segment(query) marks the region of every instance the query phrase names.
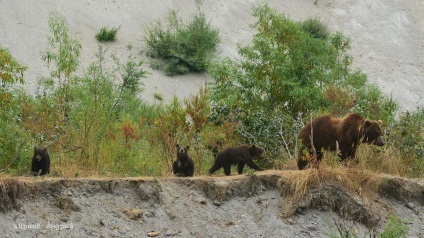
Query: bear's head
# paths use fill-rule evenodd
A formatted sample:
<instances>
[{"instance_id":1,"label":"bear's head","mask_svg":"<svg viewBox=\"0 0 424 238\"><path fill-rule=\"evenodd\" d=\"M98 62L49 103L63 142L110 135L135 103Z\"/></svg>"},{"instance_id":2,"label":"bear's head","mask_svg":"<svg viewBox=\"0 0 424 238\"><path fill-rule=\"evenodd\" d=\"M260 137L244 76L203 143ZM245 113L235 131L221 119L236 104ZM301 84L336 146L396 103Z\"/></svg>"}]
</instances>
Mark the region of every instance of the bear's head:
<instances>
[{"instance_id":1,"label":"bear's head","mask_svg":"<svg viewBox=\"0 0 424 238\"><path fill-rule=\"evenodd\" d=\"M264 149L254 144L249 148L249 150L250 154L254 157L260 157L260 158L264 157L265 151Z\"/></svg>"},{"instance_id":2,"label":"bear's head","mask_svg":"<svg viewBox=\"0 0 424 238\"><path fill-rule=\"evenodd\" d=\"M188 156L188 154L189 146L183 147L185 146L181 146L178 144L176 145L177 151L177 157L178 159L183 158L189 157Z\"/></svg>"},{"instance_id":3,"label":"bear's head","mask_svg":"<svg viewBox=\"0 0 424 238\"><path fill-rule=\"evenodd\" d=\"M41 161L41 159L46 158L48 155L47 148L38 148L34 146L34 154L33 159L37 161Z\"/></svg>"},{"instance_id":4,"label":"bear's head","mask_svg":"<svg viewBox=\"0 0 424 238\"><path fill-rule=\"evenodd\" d=\"M379 146L383 146L385 143L383 137L383 131L381 127L382 125L382 121L380 120L376 121L370 120L365 120L363 127L363 142L370 144L373 144Z\"/></svg>"}]
</instances>

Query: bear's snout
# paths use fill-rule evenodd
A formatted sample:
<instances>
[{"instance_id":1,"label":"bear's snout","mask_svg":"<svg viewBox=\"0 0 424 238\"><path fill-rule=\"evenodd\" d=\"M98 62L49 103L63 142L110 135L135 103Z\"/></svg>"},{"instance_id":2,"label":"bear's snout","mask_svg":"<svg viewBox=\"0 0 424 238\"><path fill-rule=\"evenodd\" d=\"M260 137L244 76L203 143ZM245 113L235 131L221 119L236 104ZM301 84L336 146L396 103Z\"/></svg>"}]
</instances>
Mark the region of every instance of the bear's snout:
<instances>
[{"instance_id":1,"label":"bear's snout","mask_svg":"<svg viewBox=\"0 0 424 238\"><path fill-rule=\"evenodd\" d=\"M35 158L36 161L40 161L42 157L40 156L42 155L36 155Z\"/></svg>"},{"instance_id":2,"label":"bear's snout","mask_svg":"<svg viewBox=\"0 0 424 238\"><path fill-rule=\"evenodd\" d=\"M380 146L386 145L385 144L384 140L382 136L379 136L375 142L375 145Z\"/></svg>"}]
</instances>

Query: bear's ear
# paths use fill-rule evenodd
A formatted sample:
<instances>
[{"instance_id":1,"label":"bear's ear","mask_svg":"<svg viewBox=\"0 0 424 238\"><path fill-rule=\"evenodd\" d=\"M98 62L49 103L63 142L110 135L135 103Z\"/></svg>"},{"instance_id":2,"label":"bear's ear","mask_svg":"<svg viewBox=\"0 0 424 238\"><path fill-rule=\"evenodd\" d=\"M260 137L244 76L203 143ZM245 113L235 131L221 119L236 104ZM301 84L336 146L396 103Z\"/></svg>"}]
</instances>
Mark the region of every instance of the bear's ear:
<instances>
[{"instance_id":1,"label":"bear's ear","mask_svg":"<svg viewBox=\"0 0 424 238\"><path fill-rule=\"evenodd\" d=\"M179 146L179 144L176 144L177 149Z\"/></svg>"},{"instance_id":2,"label":"bear's ear","mask_svg":"<svg viewBox=\"0 0 424 238\"><path fill-rule=\"evenodd\" d=\"M188 146L186 146L186 151L188 151L190 147Z\"/></svg>"},{"instance_id":3,"label":"bear's ear","mask_svg":"<svg viewBox=\"0 0 424 238\"><path fill-rule=\"evenodd\" d=\"M34 146L34 151L36 151L36 146Z\"/></svg>"},{"instance_id":4,"label":"bear's ear","mask_svg":"<svg viewBox=\"0 0 424 238\"><path fill-rule=\"evenodd\" d=\"M382 120L381 120L376 121L380 124L381 127L382 124Z\"/></svg>"},{"instance_id":5,"label":"bear's ear","mask_svg":"<svg viewBox=\"0 0 424 238\"><path fill-rule=\"evenodd\" d=\"M47 152L47 147L42 150L45 152Z\"/></svg>"},{"instance_id":6,"label":"bear's ear","mask_svg":"<svg viewBox=\"0 0 424 238\"><path fill-rule=\"evenodd\" d=\"M253 143L252 148L256 148L256 145L254 144Z\"/></svg>"},{"instance_id":7,"label":"bear's ear","mask_svg":"<svg viewBox=\"0 0 424 238\"><path fill-rule=\"evenodd\" d=\"M367 126L371 125L371 121L367 120L366 119L364 124L366 128Z\"/></svg>"}]
</instances>

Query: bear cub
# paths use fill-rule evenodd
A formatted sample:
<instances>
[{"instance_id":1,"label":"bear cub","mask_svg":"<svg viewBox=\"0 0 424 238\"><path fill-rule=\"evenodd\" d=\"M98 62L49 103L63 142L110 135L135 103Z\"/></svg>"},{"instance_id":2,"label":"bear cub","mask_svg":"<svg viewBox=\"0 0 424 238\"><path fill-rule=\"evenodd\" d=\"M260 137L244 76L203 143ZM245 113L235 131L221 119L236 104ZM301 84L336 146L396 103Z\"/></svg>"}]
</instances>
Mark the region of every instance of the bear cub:
<instances>
[{"instance_id":1,"label":"bear cub","mask_svg":"<svg viewBox=\"0 0 424 238\"><path fill-rule=\"evenodd\" d=\"M231 165L238 164L238 173L242 174L244 166L247 164L249 167L258 171L263 170L257 166L253 161L253 157L263 158L265 151L260 147L256 145L238 145L240 146L230 147L220 152L217 156L213 166L209 170L209 175L210 175L222 167L224 168L224 172L227 177L231 174Z\"/></svg>"},{"instance_id":2,"label":"bear cub","mask_svg":"<svg viewBox=\"0 0 424 238\"><path fill-rule=\"evenodd\" d=\"M319 163L323 156L322 150L332 151L336 151L342 162L343 161L349 158L354 158L357 148L361 143L372 144L379 146L383 146L385 143L383 139L382 121L369 120L365 119L358 114L349 114L342 118L337 118L329 115L320 117L313 120L303 127L298 137L302 144L298 156L298 168L301 170L306 168L310 163L309 159L305 157L305 153L309 153Z\"/></svg>"},{"instance_id":3,"label":"bear cub","mask_svg":"<svg viewBox=\"0 0 424 238\"><path fill-rule=\"evenodd\" d=\"M34 155L32 159L32 166L31 170L33 175L36 176L41 175L45 175L50 173L50 158L46 148L40 148L34 147ZM39 174L40 169L41 170L41 174Z\"/></svg>"},{"instance_id":4,"label":"bear cub","mask_svg":"<svg viewBox=\"0 0 424 238\"><path fill-rule=\"evenodd\" d=\"M173 172L176 176L181 177L193 177L194 171L194 163L190 156L188 154L189 146L184 147L178 144L176 145L177 151L177 160L173 162Z\"/></svg>"}]
</instances>

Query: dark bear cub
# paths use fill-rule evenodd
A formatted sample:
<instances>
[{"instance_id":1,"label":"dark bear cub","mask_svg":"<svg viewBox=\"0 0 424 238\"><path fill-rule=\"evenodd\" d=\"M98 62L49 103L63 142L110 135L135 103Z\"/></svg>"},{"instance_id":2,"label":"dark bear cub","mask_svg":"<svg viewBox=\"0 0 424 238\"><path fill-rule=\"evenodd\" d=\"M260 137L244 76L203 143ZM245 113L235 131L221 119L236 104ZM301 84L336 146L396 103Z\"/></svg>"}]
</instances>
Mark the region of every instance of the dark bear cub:
<instances>
[{"instance_id":1,"label":"dark bear cub","mask_svg":"<svg viewBox=\"0 0 424 238\"><path fill-rule=\"evenodd\" d=\"M337 151L338 155L342 161L350 158L354 158L358 146L362 143L373 144L379 146L383 146L385 143L383 139L382 120L377 121L364 119L358 114L349 114L342 118L338 118L328 115L317 118L303 127L299 134L299 138L302 143L298 156L298 168L301 170L307 167L310 162L304 153L309 153L310 156L319 163L323 155L322 150Z\"/></svg>"},{"instance_id":2,"label":"dark bear cub","mask_svg":"<svg viewBox=\"0 0 424 238\"><path fill-rule=\"evenodd\" d=\"M32 159L32 168L31 170L33 175L36 176L41 175L45 175L50 173L50 158L47 151L47 148L40 148L34 147L34 155ZM39 174L40 169L41 170L41 174Z\"/></svg>"},{"instance_id":3,"label":"dark bear cub","mask_svg":"<svg viewBox=\"0 0 424 238\"><path fill-rule=\"evenodd\" d=\"M188 154L189 146L184 147L178 144L176 145L177 149L177 160L173 162L173 172L176 176L183 177L192 177L194 173L194 163L190 156Z\"/></svg>"},{"instance_id":4,"label":"dark bear cub","mask_svg":"<svg viewBox=\"0 0 424 238\"><path fill-rule=\"evenodd\" d=\"M218 154L213 166L209 170L209 176L223 166L225 175L229 176L231 173L231 165L238 164L238 173L242 174L244 166L247 164L249 167L258 171L262 170L253 162L253 157L258 157L262 158L265 152L262 148L256 145L238 145L240 146L231 147L224 150L219 153Z\"/></svg>"}]
</instances>

